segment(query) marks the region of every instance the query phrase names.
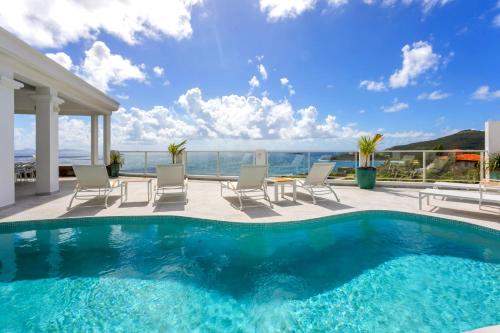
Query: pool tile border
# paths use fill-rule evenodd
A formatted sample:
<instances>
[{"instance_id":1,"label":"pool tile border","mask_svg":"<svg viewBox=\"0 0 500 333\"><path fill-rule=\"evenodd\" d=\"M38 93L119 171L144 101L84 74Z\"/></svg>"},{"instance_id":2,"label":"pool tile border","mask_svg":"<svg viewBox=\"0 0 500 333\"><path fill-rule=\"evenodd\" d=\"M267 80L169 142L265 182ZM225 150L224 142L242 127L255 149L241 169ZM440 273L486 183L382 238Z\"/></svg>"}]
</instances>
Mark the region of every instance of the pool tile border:
<instances>
[{"instance_id":1,"label":"pool tile border","mask_svg":"<svg viewBox=\"0 0 500 333\"><path fill-rule=\"evenodd\" d=\"M267 228L283 228L288 229L311 223L323 224L335 222L341 222L351 218L373 216L377 217L402 218L409 219L410 221L437 224L448 223L455 224L494 235L500 237L500 230L495 229L467 222L429 215L419 214L401 211L383 210L363 210L309 219L293 221L267 222L252 222L252 223L228 221L174 215L146 216L108 216L76 217L38 220L9 221L0 223L0 233L6 233L27 231L37 229L46 229L69 228L91 226L98 226L103 219L108 225L121 224L139 224L157 222L191 223L194 221L199 224L205 224L236 227L242 229Z\"/></svg>"}]
</instances>

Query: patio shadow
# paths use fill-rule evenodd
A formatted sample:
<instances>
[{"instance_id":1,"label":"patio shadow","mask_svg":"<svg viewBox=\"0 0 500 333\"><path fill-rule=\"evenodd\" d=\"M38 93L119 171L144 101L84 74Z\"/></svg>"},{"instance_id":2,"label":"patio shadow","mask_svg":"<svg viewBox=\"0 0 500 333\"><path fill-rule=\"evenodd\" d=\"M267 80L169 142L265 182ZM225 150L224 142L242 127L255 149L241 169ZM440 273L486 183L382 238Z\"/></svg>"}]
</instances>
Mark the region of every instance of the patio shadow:
<instances>
[{"instance_id":1,"label":"patio shadow","mask_svg":"<svg viewBox=\"0 0 500 333\"><path fill-rule=\"evenodd\" d=\"M95 198L85 201L84 201L79 204L72 206L71 210L66 212L58 217L73 217L90 216L94 216L106 208L104 206L104 198ZM109 196L108 201L108 207L114 205L121 198L118 196Z\"/></svg>"},{"instance_id":2,"label":"patio shadow","mask_svg":"<svg viewBox=\"0 0 500 333\"><path fill-rule=\"evenodd\" d=\"M328 196L316 196L316 205L331 210L335 210L333 211L355 208L352 206L347 205L340 202L335 201L337 200L333 199L333 194L329 194ZM297 192L297 199L305 203L313 205L312 199L310 195L302 192ZM339 199L342 200L342 198Z\"/></svg>"},{"instance_id":3,"label":"patio shadow","mask_svg":"<svg viewBox=\"0 0 500 333\"><path fill-rule=\"evenodd\" d=\"M263 200L245 199L243 203L243 210L240 212L244 213L251 218L261 218L277 216L281 216L282 215L271 209L268 202ZM241 211L239 209L239 202L237 197L226 197L226 196L222 197L237 211Z\"/></svg>"}]
</instances>

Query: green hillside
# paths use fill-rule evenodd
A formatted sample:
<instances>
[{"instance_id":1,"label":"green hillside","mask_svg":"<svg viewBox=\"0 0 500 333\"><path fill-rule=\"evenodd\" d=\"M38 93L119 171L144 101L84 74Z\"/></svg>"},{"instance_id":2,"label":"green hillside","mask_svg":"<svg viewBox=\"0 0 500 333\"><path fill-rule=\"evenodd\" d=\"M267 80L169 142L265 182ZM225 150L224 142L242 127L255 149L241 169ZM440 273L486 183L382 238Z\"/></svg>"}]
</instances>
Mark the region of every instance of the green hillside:
<instances>
[{"instance_id":1,"label":"green hillside","mask_svg":"<svg viewBox=\"0 0 500 333\"><path fill-rule=\"evenodd\" d=\"M395 146L387 150L432 150L439 146L442 150L451 150L455 149L468 150L484 150L485 142L484 131L470 130L464 130L451 135L432 140L419 142L403 145Z\"/></svg>"}]
</instances>

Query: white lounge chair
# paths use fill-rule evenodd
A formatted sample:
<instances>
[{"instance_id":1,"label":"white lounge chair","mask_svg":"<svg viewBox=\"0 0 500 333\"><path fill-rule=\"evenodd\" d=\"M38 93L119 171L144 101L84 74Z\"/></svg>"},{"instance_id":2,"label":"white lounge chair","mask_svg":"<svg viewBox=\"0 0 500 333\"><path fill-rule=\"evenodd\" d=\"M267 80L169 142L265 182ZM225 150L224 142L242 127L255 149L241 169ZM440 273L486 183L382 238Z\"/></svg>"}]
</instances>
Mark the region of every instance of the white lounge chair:
<instances>
[{"instance_id":1,"label":"white lounge chair","mask_svg":"<svg viewBox=\"0 0 500 333\"><path fill-rule=\"evenodd\" d=\"M256 192L263 192L263 198L268 201L271 208L273 208L269 195L267 193L267 186L265 180L267 172L267 165L242 165L240 168L240 174L237 182L228 181L226 182L220 182L221 188L221 197L223 194L223 188L227 189L233 192L237 195L239 202L239 209L243 211L243 200L247 198L251 199L260 196L256 195L248 195L249 193ZM256 207L254 206L246 206L249 207Z\"/></svg>"},{"instance_id":2,"label":"white lounge chair","mask_svg":"<svg viewBox=\"0 0 500 333\"><path fill-rule=\"evenodd\" d=\"M326 194L333 193L337 201L337 202L341 202L338 196L331 186L327 181L328 177L335 166L336 162L328 163L314 163L307 176L304 180L300 179L297 180L297 186L305 189L311 196L314 204L317 202L315 195L322 194Z\"/></svg>"},{"instance_id":3,"label":"white lounge chair","mask_svg":"<svg viewBox=\"0 0 500 333\"><path fill-rule=\"evenodd\" d=\"M187 200L188 181L185 175L185 169L183 164L171 164L169 165L157 165L156 170L157 179L157 183L155 187L155 193L153 205L158 205L158 197L161 197L162 195L175 194L181 193L183 196L183 201L169 201L165 203L177 203L181 202L187 205L188 199Z\"/></svg>"},{"instance_id":4,"label":"white lounge chair","mask_svg":"<svg viewBox=\"0 0 500 333\"><path fill-rule=\"evenodd\" d=\"M434 197L439 196L443 198L447 198L467 200L472 201L478 202L480 209L483 203L486 203L500 204L500 194L488 192L488 190L495 191L499 191L499 188L491 188L484 185L479 186L479 191L467 190L459 190L427 189L419 191L419 209L422 210L422 200L425 199L427 200L427 205L430 205L430 196Z\"/></svg>"},{"instance_id":5,"label":"white lounge chair","mask_svg":"<svg viewBox=\"0 0 500 333\"><path fill-rule=\"evenodd\" d=\"M88 165L74 165L73 167L77 180L75 191L67 209L70 210L73 202L76 199L84 199L104 197L104 207L108 208L108 197L112 190L118 186L119 182L118 180L112 183L108 176L106 168L104 165L96 165L92 166Z\"/></svg>"}]
</instances>

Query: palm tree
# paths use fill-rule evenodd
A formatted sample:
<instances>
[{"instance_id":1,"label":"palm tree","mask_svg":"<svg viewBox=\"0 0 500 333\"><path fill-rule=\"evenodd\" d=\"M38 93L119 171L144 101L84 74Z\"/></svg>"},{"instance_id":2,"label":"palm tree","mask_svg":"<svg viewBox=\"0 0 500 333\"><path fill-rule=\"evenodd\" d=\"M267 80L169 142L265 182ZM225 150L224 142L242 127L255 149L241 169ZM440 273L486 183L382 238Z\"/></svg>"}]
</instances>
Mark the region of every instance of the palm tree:
<instances>
[{"instance_id":1,"label":"palm tree","mask_svg":"<svg viewBox=\"0 0 500 333\"><path fill-rule=\"evenodd\" d=\"M359 152L361 156L361 160L365 162L364 163L363 167L368 168L369 166L369 159L371 154L375 153L376 149L377 146L382 139L383 135L379 133L378 133L373 136L374 137L365 136L361 136L359 140L358 141L358 146Z\"/></svg>"},{"instance_id":2,"label":"palm tree","mask_svg":"<svg viewBox=\"0 0 500 333\"><path fill-rule=\"evenodd\" d=\"M168 150L171 156L172 162L172 164L175 164L178 156L184 152L185 150L185 146L187 142L187 140L183 140L183 141L177 144L176 143L172 143L168 146Z\"/></svg>"}]
</instances>

